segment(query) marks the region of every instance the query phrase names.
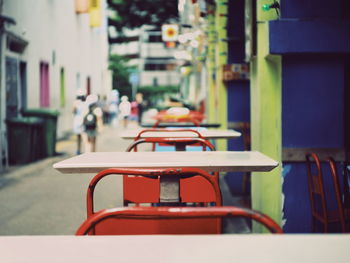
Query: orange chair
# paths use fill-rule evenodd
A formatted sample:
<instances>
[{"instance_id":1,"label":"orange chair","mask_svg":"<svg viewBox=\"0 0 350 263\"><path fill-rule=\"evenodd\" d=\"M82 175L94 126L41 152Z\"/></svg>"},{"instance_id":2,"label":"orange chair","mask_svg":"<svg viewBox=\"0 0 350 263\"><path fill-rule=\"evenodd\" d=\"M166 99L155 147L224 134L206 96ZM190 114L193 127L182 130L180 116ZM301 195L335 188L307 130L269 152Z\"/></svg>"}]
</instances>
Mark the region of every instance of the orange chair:
<instances>
[{"instance_id":1,"label":"orange chair","mask_svg":"<svg viewBox=\"0 0 350 263\"><path fill-rule=\"evenodd\" d=\"M145 202L154 203L159 203L159 183L157 184L158 189L152 188L154 185L149 189L147 188L147 184L150 180L154 180L158 181L160 176L176 176L180 177L180 182L192 177L199 178L206 182L207 192L193 193L189 194L186 183L180 184L180 196L183 191L182 186L187 194L181 196L182 200L180 201L191 202L206 202L210 203L214 201L217 206L222 206L222 196L217 181L215 177L200 169L194 168L178 168L148 169L116 168L112 168L99 172L90 182L87 193L87 218L89 218L95 214L94 209L94 190L97 183L103 178L111 174L128 175L137 176L138 180L136 182L139 184L140 188L133 190L138 190L139 195L134 196L136 203L147 203ZM208 219L203 223L206 229L214 233L219 233L221 230L221 219ZM191 220L193 227L199 222ZM145 178L148 179L144 181L140 178ZM103 226L108 229L109 227Z\"/></svg>"},{"instance_id":2,"label":"orange chair","mask_svg":"<svg viewBox=\"0 0 350 263\"><path fill-rule=\"evenodd\" d=\"M266 215L256 211L244 208L230 206L225 207L127 207L102 210L87 219L79 228L76 232L76 235L140 235L163 234L220 234L211 231L210 229L206 229L205 224L195 224L189 223L189 220L204 221L209 219L227 217L242 217L254 220L265 226L271 233L282 234L283 232L279 225ZM100 227L107 223L114 228Z\"/></svg>"},{"instance_id":3,"label":"orange chair","mask_svg":"<svg viewBox=\"0 0 350 263\"><path fill-rule=\"evenodd\" d=\"M123 175L123 194L124 206L127 206L131 203L139 205L141 203L158 203L159 201L160 192L159 179L153 179L146 177ZM183 203L206 203L208 204L213 202L217 203L217 199L211 186L200 175L181 179L180 182L180 201ZM183 148L185 145L198 144L202 145L204 151L208 148L215 151L215 147L209 142L201 138L143 138L133 142L128 148L127 151L133 151L140 143L156 143L177 144L181 144ZM218 173L214 173L212 176L215 181L215 188L220 192L219 183L219 177Z\"/></svg>"},{"instance_id":4,"label":"orange chair","mask_svg":"<svg viewBox=\"0 0 350 263\"><path fill-rule=\"evenodd\" d=\"M199 127L205 116L201 113L196 111L189 111L189 114L183 115L169 115L165 109L164 111L160 111L156 117L156 121L153 127L154 128L160 127L159 126L159 124L165 122L169 122L178 123L185 122L193 123L193 125Z\"/></svg>"},{"instance_id":5,"label":"orange chair","mask_svg":"<svg viewBox=\"0 0 350 263\"><path fill-rule=\"evenodd\" d=\"M326 194L325 195L323 176L320 160L316 153L306 153L306 161L308 177L308 184L310 199L311 206L312 224L312 231L316 233L316 226L318 221L323 225L323 229L325 233L329 233L329 225L332 223L336 223L340 224L342 232L346 232L345 219L344 211L337 174L337 172L334 160L330 157L328 160L331 170L331 174L333 182L333 187L337 203L337 210L331 210L328 208Z\"/></svg>"}]
</instances>

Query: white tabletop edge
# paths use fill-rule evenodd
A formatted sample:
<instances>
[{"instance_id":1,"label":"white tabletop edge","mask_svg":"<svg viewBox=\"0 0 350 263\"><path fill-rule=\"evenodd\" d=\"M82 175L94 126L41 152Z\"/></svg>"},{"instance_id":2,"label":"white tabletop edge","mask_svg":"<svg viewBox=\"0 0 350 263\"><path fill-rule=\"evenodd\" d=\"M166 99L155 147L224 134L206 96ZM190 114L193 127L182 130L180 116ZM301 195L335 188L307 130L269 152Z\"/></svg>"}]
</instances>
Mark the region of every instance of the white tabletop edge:
<instances>
[{"instance_id":1,"label":"white tabletop edge","mask_svg":"<svg viewBox=\"0 0 350 263\"><path fill-rule=\"evenodd\" d=\"M96 173L102 170L110 168L160 168L185 167L200 168L207 171L236 172L268 172L278 166L278 162L256 151L248 152L216 151L217 152L167 152L167 156L162 152L105 152L87 153L70 158L54 164L53 168L63 173Z\"/></svg>"},{"instance_id":2,"label":"white tabletop edge","mask_svg":"<svg viewBox=\"0 0 350 263\"><path fill-rule=\"evenodd\" d=\"M87 263L104 262L150 262L154 263L193 262L209 263L215 260L226 263L236 261L242 262L281 263L310 262L327 263L331 262L344 263L349 262L348 247L350 240L350 234L298 234L274 235L244 234L236 235L171 235L129 236L7 236L0 237L0 250L2 262L20 263L31 262L41 263L54 262L83 262ZM157 248L157 254L151 249Z\"/></svg>"}]
</instances>

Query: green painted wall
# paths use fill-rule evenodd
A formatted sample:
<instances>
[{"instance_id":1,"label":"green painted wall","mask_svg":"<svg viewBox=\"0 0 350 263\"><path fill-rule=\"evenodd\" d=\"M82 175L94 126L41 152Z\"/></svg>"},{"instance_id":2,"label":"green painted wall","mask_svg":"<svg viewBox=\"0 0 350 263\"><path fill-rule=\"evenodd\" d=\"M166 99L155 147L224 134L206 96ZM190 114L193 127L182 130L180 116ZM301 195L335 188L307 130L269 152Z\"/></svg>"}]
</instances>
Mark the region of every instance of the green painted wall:
<instances>
[{"instance_id":1,"label":"green painted wall","mask_svg":"<svg viewBox=\"0 0 350 263\"><path fill-rule=\"evenodd\" d=\"M216 0L216 5L208 7L211 10L215 10L214 15L211 14L207 16L208 22L208 55L207 64L209 80L208 105L208 122L220 123L222 129L227 129L227 90L222 78L222 66L227 63L228 50L226 38L227 38L227 14L228 10L227 5L227 0ZM216 150L227 150L227 140L216 140Z\"/></svg>"},{"instance_id":2,"label":"green painted wall","mask_svg":"<svg viewBox=\"0 0 350 263\"><path fill-rule=\"evenodd\" d=\"M65 106L65 72L64 68L61 68L60 73L60 106L63 107Z\"/></svg>"},{"instance_id":3,"label":"green painted wall","mask_svg":"<svg viewBox=\"0 0 350 263\"><path fill-rule=\"evenodd\" d=\"M281 164L281 151L282 147L281 130L281 58L278 56L269 55L268 30L267 20L276 19L276 14L274 10L266 12L261 11L262 4L269 3L273 1L258 1L257 6L257 56L251 61L251 124L252 150L259 151L276 160ZM269 173L253 173L251 178L252 208L260 211L272 217L276 222L281 223L282 213L282 188L281 165ZM263 232L262 226L254 223L253 232Z\"/></svg>"},{"instance_id":4,"label":"green painted wall","mask_svg":"<svg viewBox=\"0 0 350 263\"><path fill-rule=\"evenodd\" d=\"M217 42L217 38L215 28L215 18L214 14L215 7L212 5L208 5L208 10L212 12L207 16L208 30L207 28L208 42L208 51L206 63L208 74L208 89L207 106L208 108L207 113L207 117L209 122L214 122L217 116L216 111L216 104L217 99L216 99L215 78L216 71L215 70L215 50Z\"/></svg>"},{"instance_id":5,"label":"green painted wall","mask_svg":"<svg viewBox=\"0 0 350 263\"><path fill-rule=\"evenodd\" d=\"M228 45L226 40L227 38L227 20L228 9L227 0L216 0L216 4L215 21L217 36L216 57L216 85L218 98L217 111L217 118L215 122L221 123L220 129L227 129L228 116L227 107L228 104L227 99L227 88L223 80L223 65L227 64L228 58ZM227 150L227 140L218 140L216 143L217 150Z\"/></svg>"}]
</instances>

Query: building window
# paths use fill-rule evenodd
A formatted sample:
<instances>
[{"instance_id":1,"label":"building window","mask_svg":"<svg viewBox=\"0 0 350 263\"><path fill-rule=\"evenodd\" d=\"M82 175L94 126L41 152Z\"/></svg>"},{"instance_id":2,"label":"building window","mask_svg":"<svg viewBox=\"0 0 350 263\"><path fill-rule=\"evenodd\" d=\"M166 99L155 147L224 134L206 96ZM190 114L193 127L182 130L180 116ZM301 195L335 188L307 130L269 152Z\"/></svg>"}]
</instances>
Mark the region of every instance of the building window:
<instances>
[{"instance_id":1,"label":"building window","mask_svg":"<svg viewBox=\"0 0 350 263\"><path fill-rule=\"evenodd\" d=\"M147 63L146 65L145 63L145 67L144 70L147 71L162 71L166 70L166 64L157 64Z\"/></svg>"},{"instance_id":2,"label":"building window","mask_svg":"<svg viewBox=\"0 0 350 263\"><path fill-rule=\"evenodd\" d=\"M148 38L148 42L151 43L161 43L163 42L162 39L161 35L149 35Z\"/></svg>"},{"instance_id":3,"label":"building window","mask_svg":"<svg viewBox=\"0 0 350 263\"><path fill-rule=\"evenodd\" d=\"M49 81L49 64L45 62L41 62L40 65L40 106L43 107L48 107L50 106Z\"/></svg>"}]
</instances>

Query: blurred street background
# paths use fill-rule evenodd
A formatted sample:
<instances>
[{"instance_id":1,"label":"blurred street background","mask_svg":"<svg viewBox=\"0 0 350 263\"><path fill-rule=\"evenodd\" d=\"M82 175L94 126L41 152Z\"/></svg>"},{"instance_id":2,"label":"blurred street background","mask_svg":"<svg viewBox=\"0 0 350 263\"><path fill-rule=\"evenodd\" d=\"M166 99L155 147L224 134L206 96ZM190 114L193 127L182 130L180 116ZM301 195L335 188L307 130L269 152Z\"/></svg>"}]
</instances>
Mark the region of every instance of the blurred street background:
<instances>
[{"instance_id":1,"label":"blurred street background","mask_svg":"<svg viewBox=\"0 0 350 263\"><path fill-rule=\"evenodd\" d=\"M242 133L240 139L216 141L216 149L222 151L258 151L277 161L279 166L267 174L258 172L250 174L235 173L222 179L223 192L246 199L245 205L268 215L283 227L286 233L312 233L312 218L305 155L310 152L317 154L323 162L324 176L331 176L327 158L332 156L338 168L339 181L344 183L343 194L349 196L347 187L350 158L350 0L314 0L302 1L272 0L12 0L0 0L0 235L35 234L72 234L85 217L85 190L92 175L63 175L52 169L53 163L86 151L83 141L88 137L90 150L103 151L124 151L129 142L117 136L122 129L135 127L143 121L154 121L154 116L167 116L170 110L189 116L199 116L198 122L216 124L223 130L234 129ZM109 194L115 190L120 192L120 184L112 182L101 186L100 208L120 205L120 195ZM325 185L325 192L334 191L329 179ZM97 127L105 124L104 129L95 136ZM254 232L261 233L263 229L253 225ZM329 207L336 207L331 197Z\"/></svg>"}]
</instances>

